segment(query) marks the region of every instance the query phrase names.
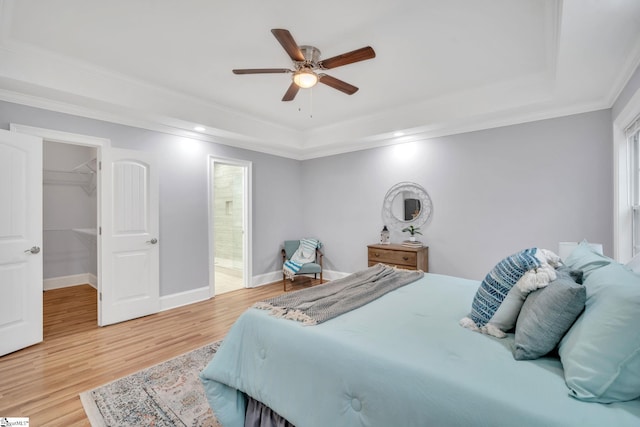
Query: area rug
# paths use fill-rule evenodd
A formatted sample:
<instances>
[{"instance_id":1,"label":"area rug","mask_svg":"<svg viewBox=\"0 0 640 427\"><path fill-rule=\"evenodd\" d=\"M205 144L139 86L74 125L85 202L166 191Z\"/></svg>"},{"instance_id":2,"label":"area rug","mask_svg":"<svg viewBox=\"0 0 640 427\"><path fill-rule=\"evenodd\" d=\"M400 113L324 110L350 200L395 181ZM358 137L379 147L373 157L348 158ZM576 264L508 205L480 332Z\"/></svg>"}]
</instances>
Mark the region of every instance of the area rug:
<instances>
[{"instance_id":1,"label":"area rug","mask_svg":"<svg viewBox=\"0 0 640 427\"><path fill-rule=\"evenodd\" d=\"M206 366L217 350L221 342L219 341L156 365L92 390L79 394L83 405L92 426L96 427L117 426L200 426L207 427L220 426L209 406L204 390L198 375Z\"/></svg>"}]
</instances>

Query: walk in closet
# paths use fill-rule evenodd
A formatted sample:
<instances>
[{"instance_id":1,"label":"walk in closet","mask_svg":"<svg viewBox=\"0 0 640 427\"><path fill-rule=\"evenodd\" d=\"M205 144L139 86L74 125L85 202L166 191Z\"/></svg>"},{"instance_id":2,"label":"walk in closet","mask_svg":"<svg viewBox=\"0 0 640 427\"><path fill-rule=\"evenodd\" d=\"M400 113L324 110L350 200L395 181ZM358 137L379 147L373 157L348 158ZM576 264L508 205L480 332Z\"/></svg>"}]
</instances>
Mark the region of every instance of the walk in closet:
<instances>
[{"instance_id":1,"label":"walk in closet","mask_svg":"<svg viewBox=\"0 0 640 427\"><path fill-rule=\"evenodd\" d=\"M44 290L88 283L97 288L97 242L96 235L97 213L97 174L96 149L91 147L45 141L43 153L43 284Z\"/></svg>"}]
</instances>

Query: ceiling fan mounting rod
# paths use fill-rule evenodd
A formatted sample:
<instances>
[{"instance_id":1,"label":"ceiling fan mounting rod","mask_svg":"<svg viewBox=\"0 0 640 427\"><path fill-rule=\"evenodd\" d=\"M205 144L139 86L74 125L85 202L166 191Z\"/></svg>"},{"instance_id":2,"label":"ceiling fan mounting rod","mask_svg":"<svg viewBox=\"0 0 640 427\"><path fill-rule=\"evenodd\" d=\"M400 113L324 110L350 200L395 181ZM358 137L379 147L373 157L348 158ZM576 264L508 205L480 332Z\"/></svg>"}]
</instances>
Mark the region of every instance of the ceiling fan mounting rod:
<instances>
[{"instance_id":1,"label":"ceiling fan mounting rod","mask_svg":"<svg viewBox=\"0 0 640 427\"><path fill-rule=\"evenodd\" d=\"M316 64L311 62L305 61L303 62L294 62L294 65L295 71L306 70L313 70L321 68Z\"/></svg>"},{"instance_id":2,"label":"ceiling fan mounting rod","mask_svg":"<svg viewBox=\"0 0 640 427\"><path fill-rule=\"evenodd\" d=\"M307 45L300 45L299 48L303 55L306 61L314 62L318 62L320 57L321 53L319 49L313 46Z\"/></svg>"}]
</instances>

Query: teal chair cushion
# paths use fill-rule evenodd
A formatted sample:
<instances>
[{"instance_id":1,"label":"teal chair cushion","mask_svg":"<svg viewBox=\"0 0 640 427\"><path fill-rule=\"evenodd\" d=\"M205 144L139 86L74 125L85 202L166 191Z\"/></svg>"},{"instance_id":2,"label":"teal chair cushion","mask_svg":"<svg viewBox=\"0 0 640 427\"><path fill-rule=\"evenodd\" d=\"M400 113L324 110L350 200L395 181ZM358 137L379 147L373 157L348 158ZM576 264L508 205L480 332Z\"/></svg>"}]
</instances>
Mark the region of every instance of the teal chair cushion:
<instances>
[{"instance_id":1,"label":"teal chair cushion","mask_svg":"<svg viewBox=\"0 0 640 427\"><path fill-rule=\"evenodd\" d=\"M304 264L298 272L297 274L309 274L313 273L313 274L321 272L321 268L319 264L315 263L306 263L308 264Z\"/></svg>"}]
</instances>

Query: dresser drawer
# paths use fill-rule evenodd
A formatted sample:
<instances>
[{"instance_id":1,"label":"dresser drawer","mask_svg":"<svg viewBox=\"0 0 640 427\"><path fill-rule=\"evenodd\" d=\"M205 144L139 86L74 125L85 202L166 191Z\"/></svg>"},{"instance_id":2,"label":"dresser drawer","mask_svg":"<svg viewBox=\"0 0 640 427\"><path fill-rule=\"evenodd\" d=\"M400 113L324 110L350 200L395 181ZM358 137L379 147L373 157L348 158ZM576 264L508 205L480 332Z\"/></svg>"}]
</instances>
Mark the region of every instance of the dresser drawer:
<instances>
[{"instance_id":1,"label":"dresser drawer","mask_svg":"<svg viewBox=\"0 0 640 427\"><path fill-rule=\"evenodd\" d=\"M377 263L383 263L393 265L402 265L415 267L417 263L417 254L414 252L403 251L374 248L368 248L368 258L370 262Z\"/></svg>"},{"instance_id":2,"label":"dresser drawer","mask_svg":"<svg viewBox=\"0 0 640 427\"><path fill-rule=\"evenodd\" d=\"M413 248L395 244L376 244L368 246L368 267L381 263L400 268L414 270L421 270L428 273L428 247Z\"/></svg>"}]
</instances>

